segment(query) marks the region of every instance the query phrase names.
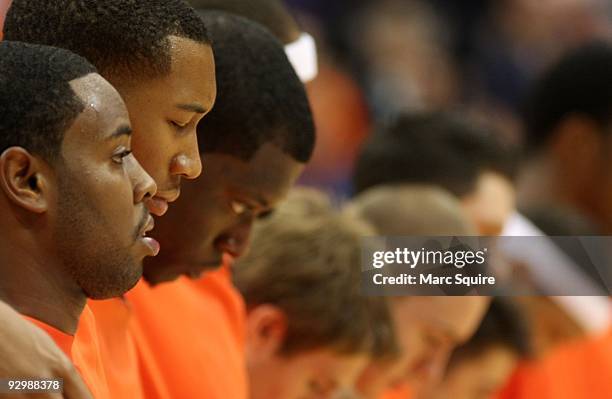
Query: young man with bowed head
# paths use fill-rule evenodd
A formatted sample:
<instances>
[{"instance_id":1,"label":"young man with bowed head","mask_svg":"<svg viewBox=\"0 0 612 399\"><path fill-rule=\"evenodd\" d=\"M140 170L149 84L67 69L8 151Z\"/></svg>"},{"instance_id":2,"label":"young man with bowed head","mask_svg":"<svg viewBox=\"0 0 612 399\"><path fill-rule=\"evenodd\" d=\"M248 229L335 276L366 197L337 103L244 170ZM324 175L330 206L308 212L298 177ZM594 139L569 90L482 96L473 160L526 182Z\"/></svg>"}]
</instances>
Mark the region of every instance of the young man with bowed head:
<instances>
[{"instance_id":1,"label":"young man with bowed head","mask_svg":"<svg viewBox=\"0 0 612 399\"><path fill-rule=\"evenodd\" d=\"M490 297L474 296L407 296L389 298L389 306L399 347L398 352L381 355L369 364L358 380L359 393L366 399L381 399L394 394L394 390L409 385L415 395L423 394L438 383L442 376L452 349L465 342L474 334L490 303ZM437 187L405 185L391 186L382 185L365 191L351 201L346 212L362 218L373 225L379 235L390 236L465 236L474 235L475 229L464 214L459 201L451 194Z\"/></svg>"},{"instance_id":2,"label":"young man with bowed head","mask_svg":"<svg viewBox=\"0 0 612 399\"><path fill-rule=\"evenodd\" d=\"M555 209L568 220L586 220L594 225L599 234L610 234L612 230L612 47L609 42L593 42L579 46L565 54L536 80L526 104L525 122L529 155L519 183L519 200L535 214L545 214ZM534 361L522 363L499 398L540 399L588 398L592 399L609 398L612 394L612 327L607 323L600 328L587 330L581 325L576 336L563 342L558 341ZM558 336L561 330L557 325L554 331ZM593 310L584 308L580 313ZM611 311L603 307L604 314Z\"/></svg>"},{"instance_id":3,"label":"young man with bowed head","mask_svg":"<svg viewBox=\"0 0 612 399\"><path fill-rule=\"evenodd\" d=\"M258 224L254 230L252 249L245 257L237 261L234 267L234 281L247 303L246 354L251 399L337 398L354 390L355 381L372 356L379 348L396 346L385 297L364 296L361 291L361 270L359 266L362 249L362 237L374 235L373 229L361 220L336 213L323 193L312 190L295 190L274 215Z\"/></svg>"},{"instance_id":4,"label":"young man with bowed head","mask_svg":"<svg viewBox=\"0 0 612 399\"><path fill-rule=\"evenodd\" d=\"M124 0L50 0L43 2L34 2L27 0L13 0L6 17L4 28L5 39L55 46L68 49L88 59L119 92L127 105L134 131L134 154L158 185L158 193L149 203L152 212L161 217L169 206L179 195L181 178L194 179L201 173L202 167L198 151L196 128L199 121L213 106L215 95L214 61L209 38L205 26L192 8L182 0L152 0L146 1Z\"/></svg>"},{"instance_id":5,"label":"young man with bowed head","mask_svg":"<svg viewBox=\"0 0 612 399\"><path fill-rule=\"evenodd\" d=\"M312 154L315 136L309 105L304 88L283 51L282 45L268 32L257 24L236 16L215 12L205 15L204 19L214 44L217 71L218 97L214 109L197 127L207 170L198 180L185 185L182 197L159 222L156 228L162 246L167 250L160 261L145 264L145 278L154 288L141 284L128 295L137 318L139 351L145 356L149 353L153 360L147 362L149 375L162 374L172 397L194 397L204 391L208 398L247 398L247 380L244 356L245 309L243 301L231 282L229 265L197 279L203 272L218 269L225 253L238 258L248 249L250 232L256 220L269 214L285 197ZM180 277L179 281L171 284L159 284ZM148 392L148 397L156 397L154 392Z\"/></svg>"},{"instance_id":6,"label":"young man with bowed head","mask_svg":"<svg viewBox=\"0 0 612 399\"><path fill-rule=\"evenodd\" d=\"M567 214L583 217L597 227L599 234L612 234L612 45L607 42L594 42L578 47L566 54L536 81L526 102L524 121L528 153L526 165L519 181L519 199L522 205L536 210L556 208Z\"/></svg>"},{"instance_id":7,"label":"young man with bowed head","mask_svg":"<svg viewBox=\"0 0 612 399\"><path fill-rule=\"evenodd\" d=\"M167 210L168 204L179 196L181 178L192 179L198 176L202 170L195 127L199 121L212 107L216 94L214 63L210 41L204 24L191 7L182 0L152 0L146 1L124 0L53 0L42 2L14 0L8 12L4 28L5 38L14 40L51 45L71 50L92 62L117 89L127 105L133 129L133 149L136 157L155 180L159 189L156 196L146 202L152 213L161 217ZM138 397L141 393L137 356L131 338L127 333L127 326L130 316L129 308L122 299L107 301L91 301L96 320L96 332L102 338L95 344L84 337L83 344L102 357L106 375L114 397Z\"/></svg>"},{"instance_id":8,"label":"young man with bowed head","mask_svg":"<svg viewBox=\"0 0 612 399\"><path fill-rule=\"evenodd\" d=\"M0 120L0 232L0 254L5 266L0 271L0 298L49 334L76 363L87 364L80 371L95 397L109 397L103 375L97 373L97 359L81 352L78 344L73 345L78 325L80 334L96 334L79 325L79 318L91 319L91 312L86 305L87 298L104 299L122 295L134 286L141 277L143 258L157 254L160 244L145 235L153 228L153 221L144 202L155 194L156 185L131 153L131 128L125 104L115 89L83 58L61 49L7 41L0 43L0 99L2 114Z\"/></svg>"}]
</instances>

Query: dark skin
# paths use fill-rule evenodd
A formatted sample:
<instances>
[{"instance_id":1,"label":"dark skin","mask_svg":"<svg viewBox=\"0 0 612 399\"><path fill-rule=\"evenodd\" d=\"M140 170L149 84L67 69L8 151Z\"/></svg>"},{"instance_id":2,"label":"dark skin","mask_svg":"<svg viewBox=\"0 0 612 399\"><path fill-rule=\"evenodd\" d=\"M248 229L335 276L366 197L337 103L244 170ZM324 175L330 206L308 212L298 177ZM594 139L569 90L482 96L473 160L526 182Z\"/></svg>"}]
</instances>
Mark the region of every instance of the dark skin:
<instances>
[{"instance_id":1,"label":"dark skin","mask_svg":"<svg viewBox=\"0 0 612 399\"><path fill-rule=\"evenodd\" d=\"M588 217L601 228L601 234L612 234L612 124L601 126L588 118L580 115L571 115L560 123L545 155L550 162L552 172L548 179L552 187L553 200L557 201L575 208Z\"/></svg>"},{"instance_id":2,"label":"dark skin","mask_svg":"<svg viewBox=\"0 0 612 399\"><path fill-rule=\"evenodd\" d=\"M158 187L158 192L148 204L152 213L158 216L164 215L168 208L168 204L176 200L180 194L181 179L194 179L200 175L202 167L198 146L196 128L200 120L212 109L216 96L215 64L211 46L183 38L170 36L172 63L170 73L162 77L141 81L119 76L105 76L118 90L125 102L129 112L133 130L132 144L135 156L145 169L154 179Z\"/></svg>"},{"instance_id":3,"label":"dark skin","mask_svg":"<svg viewBox=\"0 0 612 399\"><path fill-rule=\"evenodd\" d=\"M226 154L216 153L206 154L205 159L206 172L195 182L186 184L181 198L158 224L156 231L157 237L164 248L159 259L148 259L145 263L144 277L151 285L173 280L183 274L195 279L204 271L219 267L223 253L238 257L244 254L249 244L249 238L253 224L257 219L267 216L284 199L303 169L304 165L283 152L273 144L265 143L248 162Z\"/></svg>"},{"instance_id":4,"label":"dark skin","mask_svg":"<svg viewBox=\"0 0 612 399\"><path fill-rule=\"evenodd\" d=\"M175 201L180 192L181 178L195 179L202 170L197 140L196 127L200 119L212 108L216 95L215 66L211 47L191 40L170 36L172 62L170 74L156 79L139 81L127 76L105 76L117 89L127 106L133 131L132 144L134 155L153 179L159 188L154 198L147 201L147 207L153 215L161 216L167 211L168 203ZM10 342L10 346L0 345L0 359L14 359L3 354L17 353L26 354L32 362L25 364L16 360L4 364L11 375L38 375L44 366L52 371L49 375L59 377L66 376L67 389L63 395L67 398L87 398L84 393L75 394L76 388L68 391L71 381L73 386L77 378L73 370L66 367L56 367L59 362L46 353L58 354L59 349L47 339L35 339L35 344L19 345L21 341L15 338L1 342ZM40 336L35 328L26 329L22 320L14 315L0 313L0 318L9 338L12 331L20 331L19 335L24 337L27 332L33 339ZM65 322L65 330L72 330L76 314L84 302L79 291L72 287L75 297L71 309L72 319ZM21 252L29 253L34 243L30 242ZM42 357L33 348L39 348L45 351ZM5 243L1 243L0 255L4 254ZM18 232L12 228L12 232L12 237L18 237ZM24 301L36 301L36 298L20 298ZM0 206L0 212L5 215L5 209ZM0 226L0 231L7 231L4 226ZM107 231L99 237L109 236ZM47 298L41 294L37 298ZM63 225L69 228L70 222ZM50 266L46 260L43 265ZM14 330L8 329L9 324Z\"/></svg>"},{"instance_id":5,"label":"dark skin","mask_svg":"<svg viewBox=\"0 0 612 399\"><path fill-rule=\"evenodd\" d=\"M155 255L159 250L158 242L144 236L153 226L153 220L146 209L145 201L156 193L155 183L131 154L131 129L126 108L117 91L98 74L90 74L69 83L86 108L65 132L59 156L53 160L46 160L20 147L12 147L4 151L0 157L0 231L7 232L0 241L0 257L8 267L0 268L0 298L21 313L35 318L68 334L74 334L87 298L108 298L122 294L135 285L142 273L142 262L145 257Z\"/></svg>"}]
</instances>

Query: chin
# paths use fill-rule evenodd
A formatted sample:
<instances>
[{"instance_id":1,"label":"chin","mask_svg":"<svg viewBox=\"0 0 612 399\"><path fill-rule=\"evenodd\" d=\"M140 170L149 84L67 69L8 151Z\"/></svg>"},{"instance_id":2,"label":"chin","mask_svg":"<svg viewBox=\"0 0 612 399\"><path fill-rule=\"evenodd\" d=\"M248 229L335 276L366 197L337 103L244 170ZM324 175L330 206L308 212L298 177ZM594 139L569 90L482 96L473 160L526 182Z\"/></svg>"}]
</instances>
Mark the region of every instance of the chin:
<instances>
[{"instance_id":1,"label":"chin","mask_svg":"<svg viewBox=\"0 0 612 399\"><path fill-rule=\"evenodd\" d=\"M179 273L170 273L161 275L156 273L144 273L143 276L144 279L149 285L154 286L159 284L172 282L178 279L182 275Z\"/></svg>"}]
</instances>

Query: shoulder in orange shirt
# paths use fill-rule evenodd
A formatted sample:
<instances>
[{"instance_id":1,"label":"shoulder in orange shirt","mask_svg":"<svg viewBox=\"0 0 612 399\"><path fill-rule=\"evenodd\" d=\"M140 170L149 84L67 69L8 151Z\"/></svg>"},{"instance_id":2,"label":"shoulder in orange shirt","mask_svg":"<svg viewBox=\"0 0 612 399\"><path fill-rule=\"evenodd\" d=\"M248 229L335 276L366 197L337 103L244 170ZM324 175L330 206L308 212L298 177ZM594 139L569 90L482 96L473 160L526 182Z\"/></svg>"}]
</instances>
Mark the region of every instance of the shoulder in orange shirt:
<instances>
[{"instance_id":1,"label":"shoulder in orange shirt","mask_svg":"<svg viewBox=\"0 0 612 399\"><path fill-rule=\"evenodd\" d=\"M129 323L133 316L129 303L121 297L108 300L100 301L89 300L88 304L91 309L95 319L96 333L98 338L97 346L111 397L115 399L144 399L138 356L135 344L129 330ZM77 341L84 347L95 344L92 340L80 340L81 337L77 333Z\"/></svg>"},{"instance_id":2,"label":"shoulder in orange shirt","mask_svg":"<svg viewBox=\"0 0 612 399\"><path fill-rule=\"evenodd\" d=\"M609 333L599 337L591 337L561 346L547 354L543 359L520 366L507 386L498 397L500 399L612 399L612 330Z\"/></svg>"},{"instance_id":3,"label":"shoulder in orange shirt","mask_svg":"<svg viewBox=\"0 0 612 399\"><path fill-rule=\"evenodd\" d=\"M409 386L403 385L392 389L390 389L384 393L379 399L411 399L413 396Z\"/></svg>"},{"instance_id":4,"label":"shoulder in orange shirt","mask_svg":"<svg viewBox=\"0 0 612 399\"><path fill-rule=\"evenodd\" d=\"M90 308L86 306L81 316L76 334L73 336L64 333L44 323L32 318L26 317L26 319L30 321L49 334L56 343L67 355L72 361L95 399L116 399L110 395L108 384L102 364L99 348L99 344L95 320Z\"/></svg>"},{"instance_id":5,"label":"shoulder in orange shirt","mask_svg":"<svg viewBox=\"0 0 612 399\"><path fill-rule=\"evenodd\" d=\"M146 398L164 398L160 393L159 378L163 379L165 394L172 398L246 399L248 390L244 348L244 335L245 307L241 297L232 284L229 267L225 266L220 270L205 275L202 279L194 281L184 278L152 288L142 282L133 290L128 293L128 298L133 306L136 322L130 326L138 348L145 385Z\"/></svg>"}]
</instances>

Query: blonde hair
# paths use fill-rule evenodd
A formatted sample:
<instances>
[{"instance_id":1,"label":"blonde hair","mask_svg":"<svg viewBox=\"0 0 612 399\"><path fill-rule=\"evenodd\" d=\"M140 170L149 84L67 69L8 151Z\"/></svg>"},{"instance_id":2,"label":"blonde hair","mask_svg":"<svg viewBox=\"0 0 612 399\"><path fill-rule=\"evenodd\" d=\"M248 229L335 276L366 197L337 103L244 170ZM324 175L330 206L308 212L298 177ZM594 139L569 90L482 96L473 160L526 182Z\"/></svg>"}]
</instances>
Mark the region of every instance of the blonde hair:
<instances>
[{"instance_id":1,"label":"blonde hair","mask_svg":"<svg viewBox=\"0 0 612 399\"><path fill-rule=\"evenodd\" d=\"M254 231L251 251L235 265L234 279L236 285L243 295L248 307L255 307L262 304L272 304L281 308L287 317L288 328L283 350L285 354L322 347L331 347L342 353L370 353L373 349L374 336L391 330L386 302L381 298L363 296L360 291L361 236L374 235L373 229L363 221L340 214L333 210L323 194L311 191L295 191L287 202L270 218L260 223Z\"/></svg>"},{"instance_id":2,"label":"blonde hair","mask_svg":"<svg viewBox=\"0 0 612 399\"><path fill-rule=\"evenodd\" d=\"M394 236L465 236L476 235L476 230L464 213L458 199L448 191L435 186L401 184L381 186L370 189L356 197L345 209L347 214L367 220L377 231L379 235Z\"/></svg>"}]
</instances>

